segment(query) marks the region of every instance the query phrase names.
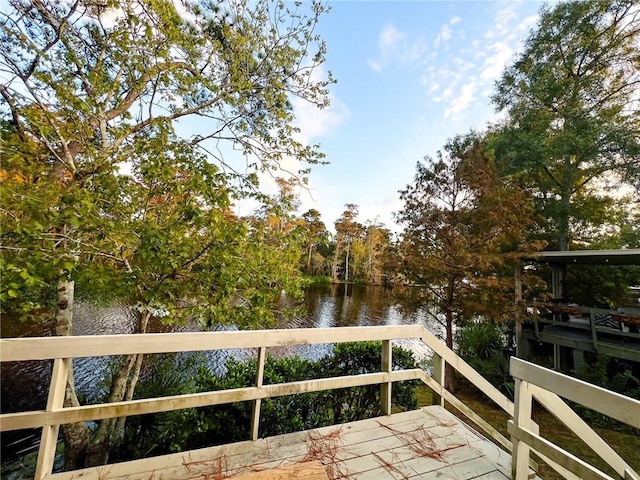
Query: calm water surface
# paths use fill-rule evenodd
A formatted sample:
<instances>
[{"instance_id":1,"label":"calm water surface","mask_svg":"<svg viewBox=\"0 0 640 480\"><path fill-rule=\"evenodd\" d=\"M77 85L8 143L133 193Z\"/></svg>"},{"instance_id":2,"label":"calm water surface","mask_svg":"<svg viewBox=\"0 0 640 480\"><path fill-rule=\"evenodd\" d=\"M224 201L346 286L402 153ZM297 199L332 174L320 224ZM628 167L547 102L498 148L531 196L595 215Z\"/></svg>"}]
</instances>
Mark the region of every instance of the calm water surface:
<instances>
[{"instance_id":1,"label":"calm water surface","mask_svg":"<svg viewBox=\"0 0 640 480\"><path fill-rule=\"evenodd\" d=\"M437 334L441 333L441 328L428 313L421 311L407 315L403 314L391 291L383 288L354 285L314 285L307 290L305 297L307 316L282 323L278 328L325 328L351 326L418 324L426 326ZM1 413L41 409L45 407L52 362L15 362L1 365ZM74 313L74 335L120 334L132 332L134 321L125 306L97 307L86 304L77 304ZM110 366L110 360L103 358L74 359L74 372L78 393L84 402L93 403L107 387L103 380ZM1 320L1 337L50 336L52 327L50 323L21 323L3 315ZM16 453L31 450L39 434L35 432L11 432L2 435L2 460L14 457ZM298 355L311 359L318 359L331 351L331 344L290 346L269 349L269 353L276 356ZM240 359L249 358L255 355L255 349L212 352L207 352L207 360L213 369L223 372L226 359L230 356ZM418 361L430 355L428 348L418 340L402 340L399 344L414 351ZM199 331L200 327L195 324L168 327L158 321L149 326L152 332L184 331Z\"/></svg>"}]
</instances>

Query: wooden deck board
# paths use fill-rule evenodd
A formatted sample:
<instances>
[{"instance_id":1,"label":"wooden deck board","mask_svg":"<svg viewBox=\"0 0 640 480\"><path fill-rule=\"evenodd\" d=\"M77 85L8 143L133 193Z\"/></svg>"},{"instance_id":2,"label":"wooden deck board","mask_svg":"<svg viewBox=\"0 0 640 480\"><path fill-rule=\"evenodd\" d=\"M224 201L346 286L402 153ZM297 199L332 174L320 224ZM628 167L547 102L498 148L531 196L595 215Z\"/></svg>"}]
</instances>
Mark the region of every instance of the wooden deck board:
<instances>
[{"instance_id":1,"label":"wooden deck board","mask_svg":"<svg viewBox=\"0 0 640 480\"><path fill-rule=\"evenodd\" d=\"M224 479L287 478L283 472L322 464L328 478L358 479L445 478L468 479L478 478L499 479L509 478L511 457L440 406L431 406L417 410L303 432L209 448L188 452L106 466L99 469L87 469L69 474L56 474L49 478L60 480L83 479L100 480L187 480ZM262 478L257 472L265 472Z\"/></svg>"}]
</instances>

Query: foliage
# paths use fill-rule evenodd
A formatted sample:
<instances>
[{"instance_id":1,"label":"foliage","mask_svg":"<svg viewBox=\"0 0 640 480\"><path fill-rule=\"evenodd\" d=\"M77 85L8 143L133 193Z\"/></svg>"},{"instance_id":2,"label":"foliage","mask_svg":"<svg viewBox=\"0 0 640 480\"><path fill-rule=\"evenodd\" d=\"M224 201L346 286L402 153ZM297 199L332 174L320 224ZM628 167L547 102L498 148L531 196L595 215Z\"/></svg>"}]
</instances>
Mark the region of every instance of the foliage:
<instances>
[{"instance_id":1,"label":"foliage","mask_svg":"<svg viewBox=\"0 0 640 480\"><path fill-rule=\"evenodd\" d=\"M343 275L343 279L348 282L350 267L349 269L350 251L353 244L359 237L363 229L362 225L356 220L358 215L358 205L354 204L345 204L346 209L341 216L335 222L335 228L336 232L334 258L332 268L332 278L336 281L339 277L339 272L342 268Z\"/></svg>"},{"instance_id":2,"label":"foliage","mask_svg":"<svg viewBox=\"0 0 640 480\"><path fill-rule=\"evenodd\" d=\"M302 215L301 219L304 223L304 227L306 231L306 245L305 249L306 253L303 262L304 267L303 270L307 275L323 276L327 273L326 258L320 252L321 248L328 246L330 239L330 235L324 223L321 219L321 213L314 209L310 209Z\"/></svg>"},{"instance_id":3,"label":"foliage","mask_svg":"<svg viewBox=\"0 0 640 480\"><path fill-rule=\"evenodd\" d=\"M458 346L458 354L473 368L497 388L509 397L513 398L514 388L514 381L510 374L509 358L513 352L512 344L513 333L508 325L501 325L491 322L472 322L456 331L456 342Z\"/></svg>"},{"instance_id":4,"label":"foliage","mask_svg":"<svg viewBox=\"0 0 640 480\"><path fill-rule=\"evenodd\" d=\"M125 442L119 454L122 458L179 451L248 439L251 427L252 401L234 404L149 415L143 421L127 423L126 438L136 438L135 442ZM262 401L260 435L264 437L366 418L380 414L380 386L369 386L272 398ZM379 341L336 345L332 354L315 361L292 357L276 358L268 356L265 362L264 385L381 371L381 345ZM202 365L190 380L182 376L182 390L199 392L255 386L256 359L244 362L230 358L226 365L226 374L214 375L206 365ZM176 385L176 368L161 367L153 376L142 380L139 392L157 394L166 385ZM406 409L416 408L414 393L415 382L403 382L394 385L392 401L396 405ZM410 351L393 346L394 369L415 368L415 361Z\"/></svg>"},{"instance_id":5,"label":"foliage","mask_svg":"<svg viewBox=\"0 0 640 480\"><path fill-rule=\"evenodd\" d=\"M497 321L503 320L515 311L513 287L513 266L524 253L541 247L526 241L527 228L534 222L530 202L526 192L517 185L501 178L483 138L472 134L452 140L445 148L445 155L439 152L436 159L427 158L425 164L419 163L414 181L400 194L404 205L396 217L404 227L401 241L402 273L411 283L424 286L429 295L421 303L435 305L435 319L445 327L447 347L453 348L453 325L478 316ZM454 376L452 368L448 368L446 385L453 389Z\"/></svg>"},{"instance_id":6,"label":"foliage","mask_svg":"<svg viewBox=\"0 0 640 480\"><path fill-rule=\"evenodd\" d=\"M195 393L195 384L194 379L198 366L203 362L202 358L194 354L185 355L153 356L149 359L150 368L142 374L134 398L141 399ZM180 431L183 415L178 411L173 411L132 417L128 419L122 440L114 454L113 458L117 460L127 458L138 458L147 456L166 443L176 430Z\"/></svg>"},{"instance_id":7,"label":"foliage","mask_svg":"<svg viewBox=\"0 0 640 480\"><path fill-rule=\"evenodd\" d=\"M583 370L575 373L582 380L626 396L640 400L640 378L635 374L632 363L607 355L597 354L587 354L588 362ZM598 412L589 409L579 404L573 404L574 408L584 417L601 426L612 429L634 432L636 434L640 433L637 429L632 428L625 424L616 421ZM636 373L638 367L636 363Z\"/></svg>"},{"instance_id":8,"label":"foliage","mask_svg":"<svg viewBox=\"0 0 640 480\"><path fill-rule=\"evenodd\" d=\"M278 172L283 159L293 157L302 162L303 169L292 174L303 184L307 165L323 162L319 147L298 142L292 101L302 99L321 109L328 105L328 88L333 79L312 77L313 70L324 62L325 46L313 30L326 7L318 3L288 7L283 2L266 0L225 3L189 1L178 4L169 0L70 2L13 0L1 14L0 65L6 80L1 87L0 125L3 143L2 188L2 299L15 299L7 306L24 305L40 308L49 304L30 297L55 289L55 334L71 334L74 296L125 299L133 304L138 315L137 331L144 331L151 315L178 320L195 316L210 323L233 322L242 326L269 325L282 288L294 293L302 285L298 273L291 270L293 248L281 256L273 229L232 215L231 203L246 196L269 202L258 191L258 172ZM104 420L90 436L85 424L63 426L69 468L104 462L109 444L117 441L122 420ZM118 401L132 397L143 356L125 357L114 377L108 401ZM177 122L198 119L188 136L180 136ZM72 385L67 390L66 404L78 404Z\"/></svg>"},{"instance_id":9,"label":"foliage","mask_svg":"<svg viewBox=\"0 0 640 480\"><path fill-rule=\"evenodd\" d=\"M631 364L623 360L606 355L595 355L587 368L581 372L577 372L580 378L588 382L630 397L635 398L640 400L640 380L633 373L633 368Z\"/></svg>"},{"instance_id":10,"label":"foliage","mask_svg":"<svg viewBox=\"0 0 640 480\"><path fill-rule=\"evenodd\" d=\"M454 320L470 319L475 315L484 315L488 318L499 320L511 310L509 298L513 287L512 272L507 270L508 279L502 270L528 250L535 247L525 241L526 230L533 220L528 196L517 185L508 183L499 177L489 152L481 138L471 135L455 139L446 146L446 154L439 153L436 159L427 158L425 164L419 163L414 182L400 193L404 204L396 219L406 227L402 236L401 253L403 259L402 272L413 283L426 286L441 313L447 316L448 345L452 346L451 325Z\"/></svg>"},{"instance_id":11,"label":"foliage","mask_svg":"<svg viewBox=\"0 0 640 480\"><path fill-rule=\"evenodd\" d=\"M567 250L572 241L589 241L588 237L579 238L581 228L588 227L597 230L607 220L603 215L615 200L611 193L623 183L639 186L640 159L639 122L637 90L640 80L640 22L634 0L610 1L588 0L563 2L551 7L544 7L537 25L527 40L524 50L504 72L493 99L498 108L509 113L505 124L498 129L494 140L498 159L505 164L508 173L521 175L536 192L538 210L546 219L540 231L561 250Z\"/></svg>"}]
</instances>

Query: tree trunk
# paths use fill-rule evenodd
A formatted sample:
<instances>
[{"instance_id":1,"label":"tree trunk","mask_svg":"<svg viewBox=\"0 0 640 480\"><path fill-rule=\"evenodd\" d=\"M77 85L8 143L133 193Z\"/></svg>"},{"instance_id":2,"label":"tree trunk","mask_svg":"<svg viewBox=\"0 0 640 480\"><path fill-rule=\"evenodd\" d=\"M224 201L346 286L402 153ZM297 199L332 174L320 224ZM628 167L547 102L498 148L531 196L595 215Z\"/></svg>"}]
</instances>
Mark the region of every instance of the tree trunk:
<instances>
[{"instance_id":1,"label":"tree trunk","mask_svg":"<svg viewBox=\"0 0 640 480\"><path fill-rule=\"evenodd\" d=\"M314 249L314 244L311 244L309 247L308 255L307 260L307 264L306 273L308 274L312 274L311 263L312 265L312 256Z\"/></svg>"},{"instance_id":2,"label":"tree trunk","mask_svg":"<svg viewBox=\"0 0 640 480\"><path fill-rule=\"evenodd\" d=\"M346 255L345 262L345 282L348 282L349 280L349 255L350 245L351 244L347 243Z\"/></svg>"},{"instance_id":3,"label":"tree trunk","mask_svg":"<svg viewBox=\"0 0 640 480\"><path fill-rule=\"evenodd\" d=\"M453 312L448 308L445 313L446 315L446 345L453 351ZM452 393L455 393L455 371L453 367L448 363L446 363L445 372L445 382L444 387Z\"/></svg>"},{"instance_id":4,"label":"tree trunk","mask_svg":"<svg viewBox=\"0 0 640 480\"><path fill-rule=\"evenodd\" d=\"M339 261L340 244L336 243L336 245L334 255L334 259L332 267L332 276L333 280L338 280L338 275L337 273Z\"/></svg>"},{"instance_id":5,"label":"tree trunk","mask_svg":"<svg viewBox=\"0 0 640 480\"><path fill-rule=\"evenodd\" d=\"M84 464L89 437L89 429L85 423L74 423L60 426L65 446L65 470L73 470L82 468ZM74 295L75 282L68 279L65 273L58 278L57 287L57 306L55 316L54 334L57 336L72 335ZM69 374L65 390L64 407L75 407L80 406L75 389L73 371Z\"/></svg>"},{"instance_id":6,"label":"tree trunk","mask_svg":"<svg viewBox=\"0 0 640 480\"><path fill-rule=\"evenodd\" d=\"M127 417L103 419L91 438L91 443L87 449L85 466L87 467L107 464L110 451L120 441L126 418ZM107 403L119 402L132 399L140 373L144 354L134 355L126 355L113 377ZM145 333L147 329L150 313L144 310L139 319L137 333Z\"/></svg>"}]
</instances>

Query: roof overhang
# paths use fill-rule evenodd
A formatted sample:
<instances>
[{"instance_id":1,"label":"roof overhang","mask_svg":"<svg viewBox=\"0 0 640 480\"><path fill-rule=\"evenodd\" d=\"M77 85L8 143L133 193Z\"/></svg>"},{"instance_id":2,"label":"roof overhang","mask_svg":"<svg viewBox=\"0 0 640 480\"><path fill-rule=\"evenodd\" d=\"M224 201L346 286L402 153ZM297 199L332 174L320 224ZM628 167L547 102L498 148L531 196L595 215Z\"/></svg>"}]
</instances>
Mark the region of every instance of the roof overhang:
<instances>
[{"instance_id":1,"label":"roof overhang","mask_svg":"<svg viewBox=\"0 0 640 480\"><path fill-rule=\"evenodd\" d=\"M532 254L527 256L526 259L542 263L575 265L640 265L640 249L617 249L615 250L586 250L564 251L545 251Z\"/></svg>"}]
</instances>

